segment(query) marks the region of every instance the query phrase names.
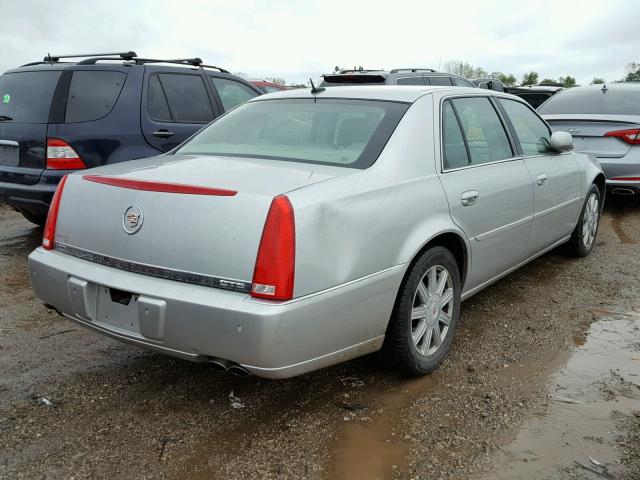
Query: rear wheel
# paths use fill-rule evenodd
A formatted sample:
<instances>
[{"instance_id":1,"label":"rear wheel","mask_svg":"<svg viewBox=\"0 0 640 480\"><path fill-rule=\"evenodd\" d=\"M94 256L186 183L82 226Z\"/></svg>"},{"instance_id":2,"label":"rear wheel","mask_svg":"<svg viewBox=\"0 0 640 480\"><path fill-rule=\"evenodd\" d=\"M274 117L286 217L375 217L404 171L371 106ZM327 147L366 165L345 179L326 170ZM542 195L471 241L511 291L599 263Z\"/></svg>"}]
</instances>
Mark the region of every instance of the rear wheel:
<instances>
[{"instance_id":1,"label":"rear wheel","mask_svg":"<svg viewBox=\"0 0 640 480\"><path fill-rule=\"evenodd\" d=\"M587 194L585 202L578 222L567 245L567 253L573 256L580 257L586 257L591 251L595 242L595 238L598 230L601 210L601 198L599 188L593 184Z\"/></svg>"},{"instance_id":2,"label":"rear wheel","mask_svg":"<svg viewBox=\"0 0 640 480\"><path fill-rule=\"evenodd\" d=\"M30 222L42 227L45 225L47 217L46 215L40 215L29 213L24 211L20 211L20 212L24 217L26 219Z\"/></svg>"},{"instance_id":3,"label":"rear wheel","mask_svg":"<svg viewBox=\"0 0 640 480\"><path fill-rule=\"evenodd\" d=\"M459 271L455 259L448 249L441 247L433 247L425 252L415 263L403 283L387 331L384 348L385 357L400 370L412 375L423 375L436 369L446 356L451 346L460 314L461 291Z\"/></svg>"}]
</instances>

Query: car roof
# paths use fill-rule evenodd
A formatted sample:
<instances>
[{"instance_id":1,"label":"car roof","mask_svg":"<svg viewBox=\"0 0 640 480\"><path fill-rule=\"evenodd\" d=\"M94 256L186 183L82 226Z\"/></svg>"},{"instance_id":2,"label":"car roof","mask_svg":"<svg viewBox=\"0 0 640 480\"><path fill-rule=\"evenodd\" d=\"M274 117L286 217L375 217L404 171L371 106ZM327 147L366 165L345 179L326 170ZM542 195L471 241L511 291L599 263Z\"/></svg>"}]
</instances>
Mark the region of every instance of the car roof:
<instances>
[{"instance_id":1,"label":"car roof","mask_svg":"<svg viewBox=\"0 0 640 480\"><path fill-rule=\"evenodd\" d=\"M564 96L571 93L578 93L588 91L601 90L606 87L606 90L611 91L640 91L640 82L625 82L615 83L611 82L613 83L598 84L579 86L566 89L562 92Z\"/></svg>"},{"instance_id":2,"label":"car roof","mask_svg":"<svg viewBox=\"0 0 640 480\"><path fill-rule=\"evenodd\" d=\"M500 93L491 91L468 87L440 86L407 86L385 85L355 85L351 86L340 86L330 87L314 95L309 88L291 90L276 92L249 100L250 102L255 101L288 98L336 98L390 101L413 103L422 96L436 92L449 91L459 94L463 94L468 93L477 95L481 93L485 95L489 94Z\"/></svg>"}]
</instances>

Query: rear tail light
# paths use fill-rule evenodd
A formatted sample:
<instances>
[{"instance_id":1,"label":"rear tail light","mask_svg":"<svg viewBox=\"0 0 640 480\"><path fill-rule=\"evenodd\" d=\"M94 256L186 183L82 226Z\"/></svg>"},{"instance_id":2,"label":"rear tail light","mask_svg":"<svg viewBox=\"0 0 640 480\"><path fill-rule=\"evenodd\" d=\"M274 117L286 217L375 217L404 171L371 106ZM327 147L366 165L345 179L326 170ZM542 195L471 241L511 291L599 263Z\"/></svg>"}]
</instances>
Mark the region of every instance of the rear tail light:
<instances>
[{"instance_id":1,"label":"rear tail light","mask_svg":"<svg viewBox=\"0 0 640 480\"><path fill-rule=\"evenodd\" d=\"M54 240L58 215L60 202L64 187L67 179L67 174L61 180L58 185L52 200L49 210L46 223L44 229L43 240L42 245L44 249L51 250L54 248Z\"/></svg>"},{"instance_id":2,"label":"rear tail light","mask_svg":"<svg viewBox=\"0 0 640 480\"><path fill-rule=\"evenodd\" d=\"M258 298L263 298L275 300L290 300L293 296L295 269L295 221L293 208L288 197L283 195L274 198L271 204L264 227L258 251L253 278L251 296Z\"/></svg>"},{"instance_id":3,"label":"rear tail light","mask_svg":"<svg viewBox=\"0 0 640 480\"><path fill-rule=\"evenodd\" d=\"M614 137L619 138L629 144L634 145L640 145L640 129L630 129L626 130L613 131L609 132L604 135L606 137Z\"/></svg>"},{"instance_id":4,"label":"rear tail light","mask_svg":"<svg viewBox=\"0 0 640 480\"><path fill-rule=\"evenodd\" d=\"M47 138L47 169L62 170L85 169L86 165L77 153L68 143L63 140L55 138Z\"/></svg>"}]
</instances>

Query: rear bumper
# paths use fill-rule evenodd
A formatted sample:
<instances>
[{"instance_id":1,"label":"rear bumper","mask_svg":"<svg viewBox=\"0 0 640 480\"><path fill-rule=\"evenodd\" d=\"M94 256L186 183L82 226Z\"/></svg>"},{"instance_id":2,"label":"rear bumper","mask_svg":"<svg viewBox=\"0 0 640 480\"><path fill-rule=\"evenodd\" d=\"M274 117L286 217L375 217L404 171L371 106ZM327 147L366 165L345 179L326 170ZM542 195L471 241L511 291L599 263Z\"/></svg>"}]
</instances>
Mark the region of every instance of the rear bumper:
<instances>
[{"instance_id":1,"label":"rear bumper","mask_svg":"<svg viewBox=\"0 0 640 480\"><path fill-rule=\"evenodd\" d=\"M29 270L33 287L38 298L73 320L118 340L192 361L205 361L215 357L238 363L256 375L271 378L286 378L321 368L378 350L382 345L384 334L404 271L403 264L338 287L287 302L276 303L256 300L243 293L198 286L131 273L96 264L57 252L37 249L29 257ZM113 318L123 307L119 305L103 306L109 287L135 293L138 299L131 305L134 311L125 329L111 318L104 322L106 309Z\"/></svg>"},{"instance_id":2,"label":"rear bumper","mask_svg":"<svg viewBox=\"0 0 640 480\"><path fill-rule=\"evenodd\" d=\"M46 216L54 193L60 180L68 171L46 171L42 173L38 182L34 184L25 184L6 182L0 182L0 201L8 204L19 210L38 216Z\"/></svg>"},{"instance_id":3,"label":"rear bumper","mask_svg":"<svg viewBox=\"0 0 640 480\"><path fill-rule=\"evenodd\" d=\"M630 180L629 178L640 178L640 148L634 149L622 158L597 158L606 177L607 187L608 192L616 193L616 189L622 191L626 189L640 194L640 180Z\"/></svg>"}]
</instances>

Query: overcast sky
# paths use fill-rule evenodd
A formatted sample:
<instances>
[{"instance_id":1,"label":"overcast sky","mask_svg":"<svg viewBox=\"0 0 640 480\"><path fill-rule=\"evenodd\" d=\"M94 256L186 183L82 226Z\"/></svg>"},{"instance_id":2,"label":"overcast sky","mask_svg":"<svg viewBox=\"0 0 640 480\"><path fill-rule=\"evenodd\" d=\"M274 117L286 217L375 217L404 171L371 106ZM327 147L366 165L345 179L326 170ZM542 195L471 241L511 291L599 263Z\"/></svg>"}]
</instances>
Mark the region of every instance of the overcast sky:
<instances>
[{"instance_id":1,"label":"overcast sky","mask_svg":"<svg viewBox=\"0 0 640 480\"><path fill-rule=\"evenodd\" d=\"M281 77L290 82L305 82L331 70L337 65L344 67L386 68L416 66L437 68L448 60L464 60L487 70L514 74L520 80L526 71L536 70L542 79L570 75L584 85L597 75L611 81L621 79L627 62L640 61L639 5L635 0L581 1L464 0L434 1L391 0L367 1L331 0L121 1L82 1L2 0L2 27L0 31L0 71L40 59L48 52L53 54L135 50L141 56L168 58L196 56L234 72L244 72L252 78Z\"/></svg>"}]
</instances>

